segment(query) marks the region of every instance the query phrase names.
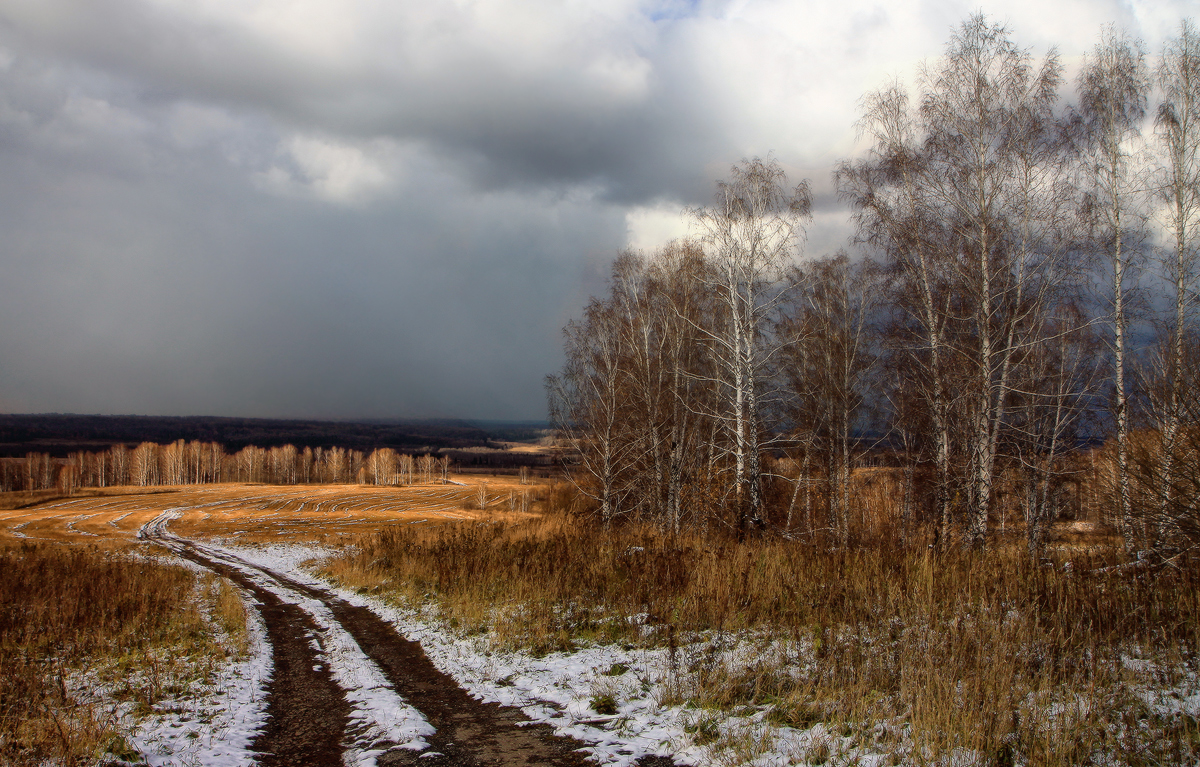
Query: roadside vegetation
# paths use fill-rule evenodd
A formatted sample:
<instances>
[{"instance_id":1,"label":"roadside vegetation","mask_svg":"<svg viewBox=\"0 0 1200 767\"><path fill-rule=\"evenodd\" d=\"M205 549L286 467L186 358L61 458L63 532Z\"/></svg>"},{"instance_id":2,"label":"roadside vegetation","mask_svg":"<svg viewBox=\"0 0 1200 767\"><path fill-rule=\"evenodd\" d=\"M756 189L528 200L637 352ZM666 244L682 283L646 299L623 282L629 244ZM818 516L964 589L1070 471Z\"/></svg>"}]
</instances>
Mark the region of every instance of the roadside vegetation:
<instances>
[{"instance_id":1,"label":"roadside vegetation","mask_svg":"<svg viewBox=\"0 0 1200 767\"><path fill-rule=\"evenodd\" d=\"M144 558L87 547L27 544L0 550L0 738L0 763L7 765L92 765L115 759L138 761L140 757L129 740L129 727L161 701L181 695L192 681L206 677L232 656L246 653L246 616L241 598L228 582Z\"/></svg>"},{"instance_id":2,"label":"roadside vegetation","mask_svg":"<svg viewBox=\"0 0 1200 767\"><path fill-rule=\"evenodd\" d=\"M890 545L880 540L842 548L830 542L766 537L739 543L734 535L670 534L646 524L596 525L591 517L570 513L581 508L569 487L558 486L537 507L545 516L516 524L486 522L389 528L362 540L355 555L328 563L325 573L341 583L413 608L432 606L449 629L488 636L494 648L542 655L600 644L668 649L671 668L658 702L697 709L696 743L718 739L718 723L731 714L756 712L776 726L824 732L804 759L815 764L855 749L888 755L892 764L1181 764L1200 758L1200 727L1194 698L1200 691L1196 665L1200 639L1200 571L1190 567L1150 571L1122 566L1124 555L1111 537L1056 535L1043 560L1032 561L1020 539L979 551Z\"/></svg>"}]
</instances>

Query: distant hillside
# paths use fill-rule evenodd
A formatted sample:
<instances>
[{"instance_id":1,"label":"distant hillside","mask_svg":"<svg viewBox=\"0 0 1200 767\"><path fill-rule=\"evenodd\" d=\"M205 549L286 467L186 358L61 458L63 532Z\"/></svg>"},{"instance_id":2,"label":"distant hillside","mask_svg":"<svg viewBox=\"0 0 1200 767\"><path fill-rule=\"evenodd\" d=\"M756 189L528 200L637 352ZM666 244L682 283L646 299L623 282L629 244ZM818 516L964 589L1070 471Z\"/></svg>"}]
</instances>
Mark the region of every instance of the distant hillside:
<instances>
[{"instance_id":1,"label":"distant hillside","mask_svg":"<svg viewBox=\"0 0 1200 767\"><path fill-rule=\"evenodd\" d=\"M546 425L536 422L470 421L453 419L344 421L320 421L238 418L207 416L172 417L158 416L109 416L62 414L0 414L0 456L22 456L33 450L61 457L78 450L101 451L115 444L135 445L141 442L169 443L179 439L221 443L232 452L251 444L265 448L290 444L300 447L337 447L367 451L383 447L411 453L428 450L499 446L500 442L531 442L545 435Z\"/></svg>"}]
</instances>

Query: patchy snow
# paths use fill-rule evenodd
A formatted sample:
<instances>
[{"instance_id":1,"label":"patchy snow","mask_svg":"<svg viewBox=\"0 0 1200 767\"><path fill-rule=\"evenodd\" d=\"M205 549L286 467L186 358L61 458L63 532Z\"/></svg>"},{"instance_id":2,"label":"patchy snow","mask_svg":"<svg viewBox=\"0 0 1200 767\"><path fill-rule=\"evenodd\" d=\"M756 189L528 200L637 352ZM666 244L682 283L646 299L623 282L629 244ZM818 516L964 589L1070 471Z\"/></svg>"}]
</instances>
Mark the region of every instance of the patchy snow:
<instances>
[{"instance_id":1,"label":"patchy snow","mask_svg":"<svg viewBox=\"0 0 1200 767\"><path fill-rule=\"evenodd\" d=\"M216 672L212 681L199 692L160 702L156 707L156 713L140 722L131 739L151 767L173 767L187 765L210 767L248 767L256 762L249 747L266 722L266 688L272 673L271 649L266 636L266 629L251 596L242 594L246 607L249 650L247 660L232 663Z\"/></svg>"},{"instance_id":2,"label":"patchy snow","mask_svg":"<svg viewBox=\"0 0 1200 767\"><path fill-rule=\"evenodd\" d=\"M165 689L174 688L176 694L156 700L149 711L139 710L136 703L121 696L101 679L100 668L66 676L65 681L73 698L81 701L100 703L111 711L111 718L126 735L130 746L140 752L150 767L248 767L256 762L249 747L267 720L266 689L272 673L272 659L265 626L250 595L238 590L246 609L247 652L243 658L219 665L206 675L198 677L186 669L172 669L171 659L160 655L147 657L140 668L121 674L123 684L135 689L153 683ZM172 679L177 670L192 678ZM219 636L222 643L228 638Z\"/></svg>"},{"instance_id":3,"label":"patchy snow","mask_svg":"<svg viewBox=\"0 0 1200 767\"><path fill-rule=\"evenodd\" d=\"M767 722L768 707L743 707L730 714L670 704L683 697L672 690L691 681L688 670L709 663L744 669L785 658L784 666L803 663L807 648L745 634L693 638L671 650L599 645L537 658L527 653L499 650L489 636L468 636L450 628L431 605L413 609L328 584L307 570L315 562L343 552L305 544L235 545L228 540L222 545L204 545L202 550L231 564L283 598L304 608L322 629L320 652L360 714L357 744L346 764L371 765L388 739L416 748L426 748L422 735L431 732L421 715L403 703L322 603L278 584L254 568L261 567L304 585L326 589L355 605L369 608L393 625L405 637L420 642L431 661L481 701L519 707L526 716L584 744L581 750L599 764L627 767L646 755L670 756L679 765L743 764L770 767L802 763L853 763L880 767L893 758L870 745L818 724L803 731ZM1194 675L1170 692L1146 697L1158 711L1200 714L1200 687ZM593 708L594 699L611 696L617 711L603 716ZM905 739L901 724L876 723L874 731ZM964 750L954 762L971 763L980 755ZM630 616L631 623L645 624L645 616ZM1139 667L1142 662L1126 657L1126 666ZM902 758L909 747L899 747Z\"/></svg>"},{"instance_id":4,"label":"patchy snow","mask_svg":"<svg viewBox=\"0 0 1200 767\"><path fill-rule=\"evenodd\" d=\"M320 662L324 663L352 706L349 742L343 760L348 765L374 765L377 757L390 747L397 746L417 750L429 748L423 737L435 732L418 710L408 704L397 694L376 664L365 654L352 637L335 619L328 607L318 600L283 586L253 567L249 567L237 554L221 547L197 546L204 554L236 568L260 586L288 603L297 605L312 617L322 634L312 642Z\"/></svg>"},{"instance_id":5,"label":"patchy snow","mask_svg":"<svg viewBox=\"0 0 1200 767\"><path fill-rule=\"evenodd\" d=\"M261 587L288 603L296 605L311 616L321 635L310 640L319 663L324 664L345 695L351 711L343 762L350 767L370 767L385 750L395 746L416 750L428 749L424 736L435 732L419 711L405 702L395 691L376 664L368 657L322 602L282 585L246 562L258 563L243 555L244 551L265 551L270 561L285 564L271 569L285 575L299 570L299 563L307 559L328 557L333 551L299 546L272 546L265 549L236 550L220 546L196 544L196 549L206 556L235 568ZM167 530L168 523L180 515L181 509L168 509L139 530L139 537L155 536L173 548L181 547L181 541ZM306 575L298 580L316 583Z\"/></svg>"},{"instance_id":6,"label":"patchy snow","mask_svg":"<svg viewBox=\"0 0 1200 767\"><path fill-rule=\"evenodd\" d=\"M303 568L339 552L317 546L276 544L258 547L212 547L303 584L327 589L354 605L366 607L390 622L403 636L420 642L429 659L480 701L518 707L534 722L550 725L557 734L579 740L589 758L604 766L628 767L647 755L669 756L679 765L710 765L730 761L727 745L738 742L741 752L731 761L765 767L790 765L814 751L850 756L850 742L818 725L805 732L765 722L766 708L720 715L683 706L665 705L675 668L714 650L711 641L700 641L677 648L673 661L669 649L626 649L612 644L535 657L527 653L497 650L487 636L464 636L437 618L431 608L420 611L397 607L380 599L333 587ZM779 652L778 645L764 646L744 638L718 651L723 661L751 665L764 653ZM601 715L592 708L593 697L609 694L617 704L616 714ZM856 762L867 766L885 763L885 756L853 748ZM697 745L694 733L706 726L715 734L706 745Z\"/></svg>"}]
</instances>

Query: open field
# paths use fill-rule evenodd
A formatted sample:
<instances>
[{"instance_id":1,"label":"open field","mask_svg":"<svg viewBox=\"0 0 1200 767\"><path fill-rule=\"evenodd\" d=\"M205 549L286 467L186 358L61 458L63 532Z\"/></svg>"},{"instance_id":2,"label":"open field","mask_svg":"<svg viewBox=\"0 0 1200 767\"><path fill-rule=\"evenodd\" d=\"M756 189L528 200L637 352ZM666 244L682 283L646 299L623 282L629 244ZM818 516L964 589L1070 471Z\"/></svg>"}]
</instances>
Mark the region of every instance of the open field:
<instances>
[{"instance_id":1,"label":"open field","mask_svg":"<svg viewBox=\"0 0 1200 767\"><path fill-rule=\"evenodd\" d=\"M271 486L256 484L191 485L162 488L113 488L65 498L46 492L40 494L14 493L0 495L0 506L19 506L0 510L0 545L24 541L79 543L113 546L132 541L140 527L168 509L180 513L171 528L183 537L203 537L243 543L319 541L334 544L391 524L469 520L479 517L480 477L461 480L471 484L440 484L387 487L356 485L305 485ZM508 512L511 498L519 518L519 494L539 492L536 486L519 484L514 478L491 478L485 484L489 510Z\"/></svg>"},{"instance_id":2,"label":"open field","mask_svg":"<svg viewBox=\"0 0 1200 767\"><path fill-rule=\"evenodd\" d=\"M1019 541L982 552L874 546L841 549L773 538L746 543L696 536L672 536L634 525L609 529L552 513L523 524L392 528L359 543L355 556L329 561L324 572L344 585L412 606L427 605L468 637L486 637L484 654L513 653L519 666L537 666L536 658L608 653L593 680L593 709L602 704L620 718L635 719L646 711L678 713L685 733L675 752L686 764L903 764L958 765L1195 764L1200 755L1200 601L1195 568L1150 571L1121 567L1121 553L1103 544L1106 536L1069 524L1043 561L1032 561ZM632 660L616 651L633 647Z\"/></svg>"},{"instance_id":3,"label":"open field","mask_svg":"<svg viewBox=\"0 0 1200 767\"><path fill-rule=\"evenodd\" d=\"M291 581L271 580L231 552L270 549L329 554L343 541L384 526L495 518L538 488L513 482L477 480L473 483L403 487L219 485L89 490L68 498L49 491L4 494L0 512L0 661L0 762L11 765L138 763L157 765L372 764L388 745L412 740L429 727L414 709L409 724L396 725L395 712L407 706L386 688L405 690L403 699L414 699L412 668L420 660L440 699L451 692L415 646L384 681L344 627L371 631L371 651L407 646L388 626L361 614L329 618L298 597ZM553 763L579 765L570 744L524 729L504 742L516 752L549 748L565 755ZM510 729L520 713L496 715L480 709L471 720L473 726ZM457 717L477 705L459 690ZM203 549L186 541L192 537L231 547ZM448 726L428 707L422 711L441 729ZM430 743L449 747L431 733Z\"/></svg>"},{"instance_id":4,"label":"open field","mask_svg":"<svg viewBox=\"0 0 1200 767\"><path fill-rule=\"evenodd\" d=\"M638 524L603 527L576 515L569 488L458 474L451 483L408 486L223 484L146 489L112 488L67 499L46 493L0 496L0 547L19 557L23 544L64 551L137 548L156 558L170 551L238 586L264 620L269 654L295 654L293 692L275 693L269 712L260 693L245 693L242 705L260 705L260 722L242 740L242 763L270 743L298 743L296 733L269 729L293 716L308 738L317 720L288 714L282 703L307 701L321 690L331 700L321 742L348 764L438 764L444 750L467 742L439 712L444 690L458 689L454 712L491 700L576 739L603 765L665 765L668 753L676 764L1190 764L1200 757L1199 573L1191 567L1150 571L1128 566L1110 531L1087 520L1066 520L1052 530L1044 559L1030 560L1017 528L983 552L889 545L877 534L868 545L840 547L773 536L741 543L728 536L672 535ZM863 526L893 510L882 474L861 499ZM511 726L479 708L471 724L504 741ZM556 752L551 764L572 764L563 747L536 740L522 746ZM366 734L350 735L350 721L375 722ZM434 759L394 750L407 741ZM395 690L403 703L378 700L382 689ZM388 712L402 709L401 726Z\"/></svg>"}]
</instances>

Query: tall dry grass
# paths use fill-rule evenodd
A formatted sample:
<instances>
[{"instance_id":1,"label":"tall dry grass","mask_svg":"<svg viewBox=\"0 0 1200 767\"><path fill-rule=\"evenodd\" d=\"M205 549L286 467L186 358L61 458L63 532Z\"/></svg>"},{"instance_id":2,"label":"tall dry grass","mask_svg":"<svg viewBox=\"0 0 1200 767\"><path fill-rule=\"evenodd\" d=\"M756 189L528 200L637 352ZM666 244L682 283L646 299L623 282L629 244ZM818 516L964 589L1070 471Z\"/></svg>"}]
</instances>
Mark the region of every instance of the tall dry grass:
<instances>
[{"instance_id":1,"label":"tall dry grass","mask_svg":"<svg viewBox=\"0 0 1200 767\"><path fill-rule=\"evenodd\" d=\"M211 583L212 605L197 600L197 575L185 569L89 548L27 545L0 551L0 763L7 765L94 765L106 753L131 759L136 757L123 736L117 707L76 699L68 679L104 667L125 685L119 692L144 709L166 695L179 692L170 688L179 678L178 669L164 667L188 663L190 673L202 673L224 658L224 649L216 644L206 614L215 611L230 637L238 638L240 599ZM240 634L244 647L245 615L240 613ZM169 648L169 660L164 661L164 648Z\"/></svg>"},{"instance_id":2,"label":"tall dry grass","mask_svg":"<svg viewBox=\"0 0 1200 767\"><path fill-rule=\"evenodd\" d=\"M1196 690L1197 650L1200 645L1200 573L1186 568L1150 573L1110 568L1119 556L1111 550L1079 551L1034 563L1021 545L974 552L880 545L834 550L802 542L768 539L743 544L709 537L672 537L638 526L604 529L568 516L547 516L514 526L492 523L386 529L363 541L357 555L331 564L328 572L348 585L385 591L410 604L433 600L451 624L469 632L489 632L500 645L543 653L591 641L669 646L674 670L664 702L719 708L759 707L776 723L805 728L821 722L843 748L849 743L890 753L895 763L940 763L969 754L986 764L1076 764L1115 758L1117 763L1176 763L1200 757L1200 726L1193 716L1172 711L1170 701L1154 701L1155 690ZM757 645L754 662L733 661L728 650L738 643Z\"/></svg>"}]
</instances>

